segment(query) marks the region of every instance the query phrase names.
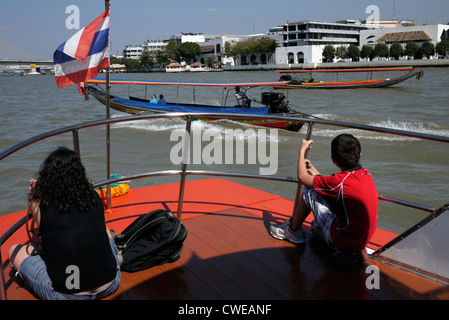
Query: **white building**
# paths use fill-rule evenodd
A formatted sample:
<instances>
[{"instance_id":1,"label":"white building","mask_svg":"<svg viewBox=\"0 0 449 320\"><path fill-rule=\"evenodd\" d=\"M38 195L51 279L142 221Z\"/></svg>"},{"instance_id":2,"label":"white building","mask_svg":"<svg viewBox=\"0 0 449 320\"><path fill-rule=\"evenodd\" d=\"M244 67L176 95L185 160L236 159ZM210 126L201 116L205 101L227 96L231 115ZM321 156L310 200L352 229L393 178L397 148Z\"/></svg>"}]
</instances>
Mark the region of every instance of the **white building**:
<instances>
[{"instance_id":1,"label":"white building","mask_svg":"<svg viewBox=\"0 0 449 320\"><path fill-rule=\"evenodd\" d=\"M231 66L237 65L233 57L227 57L223 54L225 51L227 46L231 47L235 45L239 41L247 40L250 36L238 35L229 35L225 34L227 35L216 36L212 40L211 36L207 42L198 43L202 49L202 53L198 60L200 62L204 64L209 57L220 57L220 63L224 65Z\"/></svg>"},{"instance_id":2,"label":"white building","mask_svg":"<svg viewBox=\"0 0 449 320\"><path fill-rule=\"evenodd\" d=\"M219 35L206 35L202 33L182 33L179 35L174 35L168 40L171 42L175 42L179 44L187 42L198 43L202 43L211 41L215 39Z\"/></svg>"},{"instance_id":3,"label":"white building","mask_svg":"<svg viewBox=\"0 0 449 320\"><path fill-rule=\"evenodd\" d=\"M365 24L357 20L348 20L335 23L311 21L307 21L289 22L282 26L283 39L280 42L280 47L276 49L276 64L322 63L322 51L326 45L345 46L352 44L360 46L360 32L369 28L377 28L377 26Z\"/></svg>"},{"instance_id":4,"label":"white building","mask_svg":"<svg viewBox=\"0 0 449 320\"><path fill-rule=\"evenodd\" d=\"M364 30L360 31L360 46L367 45L375 45L378 43L384 43L388 45L397 42L401 43L404 47L407 42L413 41L420 45L425 41L429 41L435 45L439 42L448 38L449 34L449 25L437 24L431 25L409 26L403 27L374 29Z\"/></svg>"},{"instance_id":5,"label":"white building","mask_svg":"<svg viewBox=\"0 0 449 320\"><path fill-rule=\"evenodd\" d=\"M137 46L126 46L124 50L123 51L123 58L124 60L133 59L139 60L144 51L144 47L139 45Z\"/></svg>"},{"instance_id":6,"label":"white building","mask_svg":"<svg viewBox=\"0 0 449 320\"><path fill-rule=\"evenodd\" d=\"M312 45L310 46L306 46L284 47L278 47L276 50L276 64L288 64L311 63L322 63L322 58L323 50L325 46L323 45Z\"/></svg>"},{"instance_id":7,"label":"white building","mask_svg":"<svg viewBox=\"0 0 449 320\"><path fill-rule=\"evenodd\" d=\"M123 58L125 61L129 59L132 59L139 60L144 52L153 52L161 50L166 46L168 45L168 42L158 41L146 41L144 45L128 46L127 45L123 51Z\"/></svg>"},{"instance_id":8,"label":"white building","mask_svg":"<svg viewBox=\"0 0 449 320\"><path fill-rule=\"evenodd\" d=\"M147 41L144 46L144 50L150 52L160 51L162 50L168 45L168 41Z\"/></svg>"}]
</instances>

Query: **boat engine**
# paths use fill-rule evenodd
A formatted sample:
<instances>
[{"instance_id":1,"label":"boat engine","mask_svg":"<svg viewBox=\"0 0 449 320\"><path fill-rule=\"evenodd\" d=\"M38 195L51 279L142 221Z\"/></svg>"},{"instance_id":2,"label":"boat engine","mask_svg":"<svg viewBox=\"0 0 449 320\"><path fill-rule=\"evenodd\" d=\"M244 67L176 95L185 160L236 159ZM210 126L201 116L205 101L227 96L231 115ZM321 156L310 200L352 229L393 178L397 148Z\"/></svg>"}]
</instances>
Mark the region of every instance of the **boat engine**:
<instances>
[{"instance_id":1,"label":"boat engine","mask_svg":"<svg viewBox=\"0 0 449 320\"><path fill-rule=\"evenodd\" d=\"M293 80L293 77L290 75L281 75L279 81L289 81Z\"/></svg>"},{"instance_id":2,"label":"boat engine","mask_svg":"<svg viewBox=\"0 0 449 320\"><path fill-rule=\"evenodd\" d=\"M290 110L289 106L288 108L288 104L285 100L286 96L282 93L276 92L263 92L261 95L261 100L263 105L271 107L270 108L270 113L288 113Z\"/></svg>"}]
</instances>

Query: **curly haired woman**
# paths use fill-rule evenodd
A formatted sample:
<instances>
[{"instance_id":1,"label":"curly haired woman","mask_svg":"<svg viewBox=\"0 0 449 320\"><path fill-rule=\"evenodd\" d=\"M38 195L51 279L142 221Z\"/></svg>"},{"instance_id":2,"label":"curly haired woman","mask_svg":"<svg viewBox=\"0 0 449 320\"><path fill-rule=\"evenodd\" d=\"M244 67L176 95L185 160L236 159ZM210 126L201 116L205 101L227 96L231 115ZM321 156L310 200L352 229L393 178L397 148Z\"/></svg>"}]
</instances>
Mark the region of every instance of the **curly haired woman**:
<instances>
[{"instance_id":1,"label":"curly haired woman","mask_svg":"<svg viewBox=\"0 0 449 320\"><path fill-rule=\"evenodd\" d=\"M24 281L25 285L41 299L52 300L81 300L102 299L114 293L118 287L121 275L117 258L115 244L105 224L104 209L100 198L87 178L85 169L76 153L68 149L61 147L51 153L42 164L36 180L32 178L30 182L29 205L29 212L36 222L40 244L36 246L14 244L9 251L9 258L13 267Z\"/></svg>"}]
</instances>

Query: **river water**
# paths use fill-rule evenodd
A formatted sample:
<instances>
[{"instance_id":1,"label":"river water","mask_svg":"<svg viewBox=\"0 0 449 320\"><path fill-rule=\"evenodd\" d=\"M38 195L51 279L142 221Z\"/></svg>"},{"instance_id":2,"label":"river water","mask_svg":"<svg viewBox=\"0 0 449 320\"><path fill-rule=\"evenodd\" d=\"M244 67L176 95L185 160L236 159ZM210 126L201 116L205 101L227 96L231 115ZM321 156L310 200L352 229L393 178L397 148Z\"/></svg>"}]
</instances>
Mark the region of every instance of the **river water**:
<instances>
[{"instance_id":1,"label":"river water","mask_svg":"<svg viewBox=\"0 0 449 320\"><path fill-rule=\"evenodd\" d=\"M426 68L424 79L411 79L394 87L381 89L335 90L295 90L285 91L292 108L325 119L381 126L449 137L449 68ZM339 133L348 132L358 137L362 145L362 163L372 174L380 194L439 208L449 201L449 145L434 142L319 125L314 125L312 140L316 141L308 157L322 174L330 174L338 170L330 161L330 140ZM75 86L57 89L53 75L34 76L0 76L0 151L35 135L65 126L105 118L105 107L92 98L86 102ZM179 142L169 138L173 133L186 127L183 120L164 119L112 125L111 138L112 173L126 175L179 168L170 156ZM1 161L0 166L0 215L25 209L29 179L35 174L46 155L58 146L73 146L71 133L37 143ZM278 155L269 162L276 175L295 177L299 143L305 136L306 126L298 133L247 126L229 121L216 123L193 121L193 132L212 135L221 142L224 150L228 137L223 132L238 129L254 129L253 134L259 138L264 132L269 139L267 149L274 146ZM225 71L176 74L155 73L111 75L112 78L183 81L230 82L260 82L277 80L279 76L274 71L232 72ZM140 97L163 94L168 101L200 102L219 105L225 99L222 89L160 86L148 88L123 86L113 86L111 93L125 97L129 94ZM103 181L106 177L105 159L106 155L105 128L94 127L80 132L81 156L92 181ZM379 213L379 226L398 233L407 229L428 214L381 202ZM239 161L236 156L225 164L208 164L204 154L199 165L193 164L188 168L221 171L258 173L269 165L258 155L254 165L246 154ZM231 180L270 192L291 199L295 198L296 184L235 178ZM179 182L179 177L160 177L132 181L131 187ZM255 88L246 93L260 102L260 94L270 88ZM340 76L339 80L367 78L365 73ZM120 117L126 114L111 110L111 117ZM203 142L199 149L204 151L209 142ZM203 178L191 175L190 180ZM333 80L321 78L315 76L316 80ZM226 99L234 100L233 94Z\"/></svg>"}]
</instances>

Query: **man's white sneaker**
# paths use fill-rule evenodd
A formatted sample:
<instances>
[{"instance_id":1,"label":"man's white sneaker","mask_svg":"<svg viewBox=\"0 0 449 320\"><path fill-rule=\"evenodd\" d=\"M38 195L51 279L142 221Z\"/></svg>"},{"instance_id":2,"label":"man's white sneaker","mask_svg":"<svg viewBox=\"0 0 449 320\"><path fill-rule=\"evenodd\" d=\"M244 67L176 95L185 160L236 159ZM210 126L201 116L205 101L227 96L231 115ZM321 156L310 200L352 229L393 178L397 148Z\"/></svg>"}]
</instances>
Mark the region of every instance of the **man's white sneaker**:
<instances>
[{"instance_id":1,"label":"man's white sneaker","mask_svg":"<svg viewBox=\"0 0 449 320\"><path fill-rule=\"evenodd\" d=\"M283 224L277 225L271 225L270 228L270 234L275 238L281 240L287 240L292 243L296 244L300 244L306 242L306 240L305 233L302 227L296 231L293 231L290 227L290 219L289 220Z\"/></svg>"}]
</instances>

